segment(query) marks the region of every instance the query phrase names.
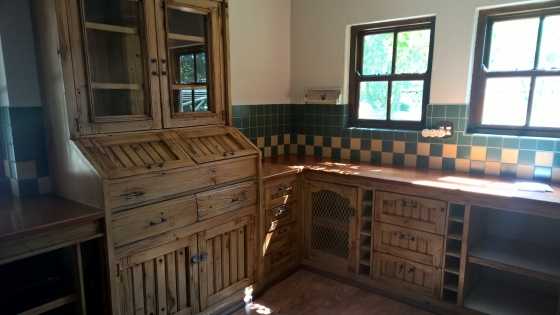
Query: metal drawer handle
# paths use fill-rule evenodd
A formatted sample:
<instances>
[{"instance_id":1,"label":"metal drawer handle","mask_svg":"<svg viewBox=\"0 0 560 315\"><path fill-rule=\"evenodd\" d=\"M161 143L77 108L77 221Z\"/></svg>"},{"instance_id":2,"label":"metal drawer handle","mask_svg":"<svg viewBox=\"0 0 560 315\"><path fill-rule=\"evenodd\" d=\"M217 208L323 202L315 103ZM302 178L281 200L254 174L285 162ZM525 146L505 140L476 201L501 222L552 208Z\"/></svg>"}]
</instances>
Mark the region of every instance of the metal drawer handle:
<instances>
[{"instance_id":1,"label":"metal drawer handle","mask_svg":"<svg viewBox=\"0 0 560 315\"><path fill-rule=\"evenodd\" d=\"M149 224L150 226L154 226L167 222L167 219L165 217L161 217L158 221L150 221Z\"/></svg>"},{"instance_id":2,"label":"metal drawer handle","mask_svg":"<svg viewBox=\"0 0 560 315\"><path fill-rule=\"evenodd\" d=\"M138 192L133 192L121 194L120 196L123 197L128 200L136 198L144 195L145 193L141 191L136 191Z\"/></svg>"}]
</instances>

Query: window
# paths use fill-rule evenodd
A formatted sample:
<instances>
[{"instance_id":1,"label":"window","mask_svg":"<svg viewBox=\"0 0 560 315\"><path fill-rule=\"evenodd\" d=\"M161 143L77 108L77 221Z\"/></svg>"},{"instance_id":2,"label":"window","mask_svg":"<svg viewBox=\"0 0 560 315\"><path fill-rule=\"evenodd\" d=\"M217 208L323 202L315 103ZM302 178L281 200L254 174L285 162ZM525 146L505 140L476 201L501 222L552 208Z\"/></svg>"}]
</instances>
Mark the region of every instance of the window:
<instances>
[{"instance_id":1,"label":"window","mask_svg":"<svg viewBox=\"0 0 560 315\"><path fill-rule=\"evenodd\" d=\"M198 49L185 49L175 54L176 58L177 85L181 87L176 94L179 112L203 112L208 111L207 76L207 69L206 52Z\"/></svg>"},{"instance_id":2,"label":"window","mask_svg":"<svg viewBox=\"0 0 560 315\"><path fill-rule=\"evenodd\" d=\"M551 4L534 4L515 7L481 11L479 18L473 71L469 132L508 134L528 136L560 136L560 7L556 1L556 8Z\"/></svg>"},{"instance_id":3,"label":"window","mask_svg":"<svg viewBox=\"0 0 560 315\"><path fill-rule=\"evenodd\" d=\"M429 98L435 17L402 21L354 26L351 28L350 75L349 87L350 117L350 125L358 127L418 129L423 128L425 119L425 109Z\"/></svg>"}]
</instances>

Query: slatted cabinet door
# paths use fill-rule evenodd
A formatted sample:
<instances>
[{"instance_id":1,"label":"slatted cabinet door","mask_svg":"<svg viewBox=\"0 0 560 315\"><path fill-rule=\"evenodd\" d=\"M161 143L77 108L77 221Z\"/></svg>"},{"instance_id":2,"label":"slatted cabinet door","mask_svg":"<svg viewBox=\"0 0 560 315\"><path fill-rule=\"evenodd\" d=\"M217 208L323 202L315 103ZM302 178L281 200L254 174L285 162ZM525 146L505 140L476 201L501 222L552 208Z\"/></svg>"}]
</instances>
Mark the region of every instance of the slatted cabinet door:
<instances>
[{"instance_id":1,"label":"slatted cabinet door","mask_svg":"<svg viewBox=\"0 0 560 315\"><path fill-rule=\"evenodd\" d=\"M136 315L193 314L199 311L199 301L198 282L199 274L198 265L191 263L191 257L197 257L197 235L189 237L121 259L118 263L117 283L120 309L113 312L123 315L132 314Z\"/></svg>"},{"instance_id":2,"label":"slatted cabinet door","mask_svg":"<svg viewBox=\"0 0 560 315\"><path fill-rule=\"evenodd\" d=\"M179 144L180 141L176 133L169 131L164 132L156 132L144 134L140 137L134 134L122 135L110 135L82 138L76 141L83 151L95 165L97 170L104 176L110 179L119 178L147 173L157 170L167 170L182 167L195 166L194 162Z\"/></svg>"},{"instance_id":3,"label":"slatted cabinet door","mask_svg":"<svg viewBox=\"0 0 560 315\"><path fill-rule=\"evenodd\" d=\"M200 299L201 310L205 310L209 306L214 305L225 298L244 289L253 283L254 277L254 259L256 246L254 232L254 218L251 216L247 216L213 228L199 234L199 244L200 256L205 257L200 264Z\"/></svg>"},{"instance_id":4,"label":"slatted cabinet door","mask_svg":"<svg viewBox=\"0 0 560 315\"><path fill-rule=\"evenodd\" d=\"M240 133L237 129L229 127L218 126L213 127L191 128L187 130L177 131L183 145L185 151L198 163L204 163L240 157L255 154L255 150Z\"/></svg>"}]
</instances>

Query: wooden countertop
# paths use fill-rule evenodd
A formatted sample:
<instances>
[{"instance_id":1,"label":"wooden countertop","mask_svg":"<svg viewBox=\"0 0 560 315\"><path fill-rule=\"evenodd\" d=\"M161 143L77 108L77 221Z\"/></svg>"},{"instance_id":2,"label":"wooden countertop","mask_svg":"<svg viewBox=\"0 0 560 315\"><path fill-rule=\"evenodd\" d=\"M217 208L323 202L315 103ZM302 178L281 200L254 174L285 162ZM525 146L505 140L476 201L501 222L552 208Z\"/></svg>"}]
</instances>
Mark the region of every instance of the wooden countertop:
<instances>
[{"instance_id":1,"label":"wooden countertop","mask_svg":"<svg viewBox=\"0 0 560 315\"><path fill-rule=\"evenodd\" d=\"M97 209L58 197L54 196L42 196L17 199L18 198L0 198L0 240L24 234L33 233L79 223L95 221L104 217L104 210Z\"/></svg>"},{"instance_id":2,"label":"wooden countertop","mask_svg":"<svg viewBox=\"0 0 560 315\"><path fill-rule=\"evenodd\" d=\"M263 178L266 179L291 173L295 174L307 170L311 171L359 177L374 180L419 186L491 196L537 201L560 206L560 186L551 185L553 192L531 192L519 190L515 183L528 181L521 179L509 179L491 176L476 176L464 173L433 170L425 170L379 166L349 162L334 162L326 160L318 160L310 157L302 158L290 156L283 158L269 159L263 160Z\"/></svg>"}]
</instances>

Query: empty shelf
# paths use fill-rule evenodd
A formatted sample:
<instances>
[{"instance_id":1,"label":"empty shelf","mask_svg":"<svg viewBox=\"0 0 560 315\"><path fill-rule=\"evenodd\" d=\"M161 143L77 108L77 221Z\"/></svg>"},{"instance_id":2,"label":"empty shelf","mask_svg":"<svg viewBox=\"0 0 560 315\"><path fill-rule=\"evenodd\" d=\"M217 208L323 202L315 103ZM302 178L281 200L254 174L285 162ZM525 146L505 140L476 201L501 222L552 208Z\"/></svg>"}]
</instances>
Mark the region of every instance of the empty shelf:
<instances>
[{"instance_id":1,"label":"empty shelf","mask_svg":"<svg viewBox=\"0 0 560 315\"><path fill-rule=\"evenodd\" d=\"M560 255L559 251L545 248L540 248L534 244L525 243L521 241L515 241L499 239L485 239L473 247L469 252L469 262L497 269L516 273L549 281L560 282Z\"/></svg>"},{"instance_id":2,"label":"empty shelf","mask_svg":"<svg viewBox=\"0 0 560 315\"><path fill-rule=\"evenodd\" d=\"M545 315L556 314L557 297L553 296L549 296L510 285L505 285L491 281L486 280L480 282L471 290L469 295L465 299L464 305L468 308L474 310L484 313L496 315L513 315L517 314L522 315L530 314L534 315L547 314Z\"/></svg>"}]
</instances>

